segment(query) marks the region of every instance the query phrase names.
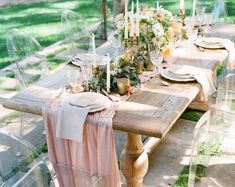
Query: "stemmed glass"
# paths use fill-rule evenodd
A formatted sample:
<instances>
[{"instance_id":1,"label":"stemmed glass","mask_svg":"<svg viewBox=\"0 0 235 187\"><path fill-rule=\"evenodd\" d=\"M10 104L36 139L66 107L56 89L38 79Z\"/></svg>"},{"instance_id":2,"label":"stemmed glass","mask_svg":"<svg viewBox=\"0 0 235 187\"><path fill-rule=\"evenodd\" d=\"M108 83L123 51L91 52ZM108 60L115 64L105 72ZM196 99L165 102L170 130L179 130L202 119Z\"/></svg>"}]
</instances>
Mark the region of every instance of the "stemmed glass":
<instances>
[{"instance_id":1,"label":"stemmed glass","mask_svg":"<svg viewBox=\"0 0 235 187\"><path fill-rule=\"evenodd\" d=\"M209 32L210 31L210 27L212 27L213 23L213 15L210 13L205 13L204 17L205 23L206 24L205 27L205 32Z\"/></svg>"},{"instance_id":2,"label":"stemmed glass","mask_svg":"<svg viewBox=\"0 0 235 187\"><path fill-rule=\"evenodd\" d=\"M72 87L73 91L76 90L77 87L82 85L82 84L85 80L84 74L80 71L82 70L78 68L70 67L68 66L66 69L67 72L66 73L69 85Z\"/></svg>"},{"instance_id":3,"label":"stemmed glass","mask_svg":"<svg viewBox=\"0 0 235 187\"><path fill-rule=\"evenodd\" d=\"M188 39L188 44L191 45L197 38L198 33L198 29L195 28L190 26L189 26L185 27L185 28Z\"/></svg>"},{"instance_id":4,"label":"stemmed glass","mask_svg":"<svg viewBox=\"0 0 235 187\"><path fill-rule=\"evenodd\" d=\"M156 46L152 48L150 52L150 59L154 66L154 77L156 78L155 82L157 83L160 83L161 81L159 79L159 67L161 64L163 60L163 56L161 52L158 47L156 47Z\"/></svg>"},{"instance_id":5,"label":"stemmed glass","mask_svg":"<svg viewBox=\"0 0 235 187\"><path fill-rule=\"evenodd\" d=\"M114 59L119 56L119 49L121 46L121 41L120 36L118 32L119 31L113 31L110 35L109 34L108 41L111 42L113 48L115 48L115 52L113 56Z\"/></svg>"},{"instance_id":6,"label":"stemmed glass","mask_svg":"<svg viewBox=\"0 0 235 187\"><path fill-rule=\"evenodd\" d=\"M206 9L206 7L202 6L198 6L196 9L197 18L199 22L199 26L200 28L203 24L204 20L204 16Z\"/></svg>"}]
</instances>

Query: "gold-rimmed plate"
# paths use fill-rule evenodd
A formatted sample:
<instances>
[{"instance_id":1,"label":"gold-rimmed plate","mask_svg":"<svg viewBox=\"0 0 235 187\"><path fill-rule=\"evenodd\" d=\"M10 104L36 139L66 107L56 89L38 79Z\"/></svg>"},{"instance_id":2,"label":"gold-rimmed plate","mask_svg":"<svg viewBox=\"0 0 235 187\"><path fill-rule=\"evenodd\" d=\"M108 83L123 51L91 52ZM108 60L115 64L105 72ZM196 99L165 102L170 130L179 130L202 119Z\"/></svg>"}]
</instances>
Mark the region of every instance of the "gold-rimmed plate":
<instances>
[{"instance_id":1,"label":"gold-rimmed plate","mask_svg":"<svg viewBox=\"0 0 235 187\"><path fill-rule=\"evenodd\" d=\"M208 49L223 49L224 47L223 43L218 38L214 38L210 37L212 38L200 38L195 41L195 44L196 46Z\"/></svg>"}]
</instances>

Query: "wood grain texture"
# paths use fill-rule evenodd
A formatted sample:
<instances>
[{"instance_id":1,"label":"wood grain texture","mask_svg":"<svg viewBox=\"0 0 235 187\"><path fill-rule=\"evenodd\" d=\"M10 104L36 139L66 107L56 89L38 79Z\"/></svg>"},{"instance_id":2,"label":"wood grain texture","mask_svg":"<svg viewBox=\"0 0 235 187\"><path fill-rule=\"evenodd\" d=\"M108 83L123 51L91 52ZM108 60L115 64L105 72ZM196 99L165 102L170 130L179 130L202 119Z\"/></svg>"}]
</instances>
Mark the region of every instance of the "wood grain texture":
<instances>
[{"instance_id":1,"label":"wood grain texture","mask_svg":"<svg viewBox=\"0 0 235 187\"><path fill-rule=\"evenodd\" d=\"M169 87L156 85L154 82L149 82L142 88L134 93L127 102L122 103L118 105L116 114L114 118L114 128L119 130L137 133L161 138L170 128L198 93L200 88L197 84L172 84ZM67 84L65 70L62 69L47 77L36 84L24 90L5 102L4 106L11 109L41 115L41 110L43 106L49 98L54 97L59 93L59 90Z\"/></svg>"},{"instance_id":2,"label":"wood grain texture","mask_svg":"<svg viewBox=\"0 0 235 187\"><path fill-rule=\"evenodd\" d=\"M215 24L212 30L210 30L210 32L206 34L206 36L222 38L228 39L234 42L235 44L235 24L229 24L221 23L219 24Z\"/></svg>"}]
</instances>

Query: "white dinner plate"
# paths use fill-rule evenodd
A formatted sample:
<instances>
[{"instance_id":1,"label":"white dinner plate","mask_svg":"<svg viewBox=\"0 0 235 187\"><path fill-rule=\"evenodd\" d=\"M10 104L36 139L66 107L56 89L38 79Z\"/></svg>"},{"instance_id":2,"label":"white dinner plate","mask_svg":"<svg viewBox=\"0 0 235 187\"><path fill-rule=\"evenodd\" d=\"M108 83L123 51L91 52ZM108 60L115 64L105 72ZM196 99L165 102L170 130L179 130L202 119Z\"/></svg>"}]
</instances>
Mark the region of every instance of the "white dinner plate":
<instances>
[{"instance_id":1,"label":"white dinner plate","mask_svg":"<svg viewBox=\"0 0 235 187\"><path fill-rule=\"evenodd\" d=\"M96 93L90 92L82 92L84 93L79 93L72 97L69 101L69 102L71 105L83 108L89 108L89 112L94 112L102 110L106 107L106 103L110 101L109 100L106 96Z\"/></svg>"},{"instance_id":2,"label":"white dinner plate","mask_svg":"<svg viewBox=\"0 0 235 187\"><path fill-rule=\"evenodd\" d=\"M163 69L165 70L161 71L161 76L169 80L175 81L178 82L184 82L195 81L195 78L186 76L187 75L179 76L176 74L172 73L172 71L170 71L170 68L166 68L168 69Z\"/></svg>"},{"instance_id":3,"label":"white dinner plate","mask_svg":"<svg viewBox=\"0 0 235 187\"><path fill-rule=\"evenodd\" d=\"M82 66L87 64L88 63L92 64L93 62L93 54L89 53L83 53L79 54L70 61L73 64L78 66ZM107 57L102 55L96 55L97 63L100 66L105 66L107 62Z\"/></svg>"},{"instance_id":4,"label":"white dinner plate","mask_svg":"<svg viewBox=\"0 0 235 187\"><path fill-rule=\"evenodd\" d=\"M224 48L224 46L222 42L217 38L210 37L212 38L200 38L195 41L195 45L196 45L203 48L212 49L220 49Z\"/></svg>"}]
</instances>

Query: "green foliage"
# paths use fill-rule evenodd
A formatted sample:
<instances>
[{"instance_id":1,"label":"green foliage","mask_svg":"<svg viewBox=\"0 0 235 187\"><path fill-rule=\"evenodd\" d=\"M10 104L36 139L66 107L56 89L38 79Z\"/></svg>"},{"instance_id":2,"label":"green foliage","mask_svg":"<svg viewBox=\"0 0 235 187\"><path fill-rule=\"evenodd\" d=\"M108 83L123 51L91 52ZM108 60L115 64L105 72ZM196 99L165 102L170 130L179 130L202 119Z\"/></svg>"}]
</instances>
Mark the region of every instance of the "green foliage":
<instances>
[{"instance_id":1,"label":"green foliage","mask_svg":"<svg viewBox=\"0 0 235 187\"><path fill-rule=\"evenodd\" d=\"M226 64L221 64L216 70L217 76L219 76L223 71L226 66L224 65Z\"/></svg>"},{"instance_id":2,"label":"green foliage","mask_svg":"<svg viewBox=\"0 0 235 187\"><path fill-rule=\"evenodd\" d=\"M186 165L181 172L177 180L174 185L171 186L173 187L186 187L188 186L189 170L189 165ZM200 178L205 177L205 166L201 165L197 165L196 178L196 180L200 180Z\"/></svg>"},{"instance_id":3,"label":"green foliage","mask_svg":"<svg viewBox=\"0 0 235 187\"><path fill-rule=\"evenodd\" d=\"M235 112L235 100L233 100L231 104L231 109L230 107L231 111Z\"/></svg>"},{"instance_id":4,"label":"green foliage","mask_svg":"<svg viewBox=\"0 0 235 187\"><path fill-rule=\"evenodd\" d=\"M140 80L136 72L135 63L135 62L130 59L130 61L126 60L123 59L125 58L120 58L119 62L115 70L115 75L114 79L121 78L126 78L130 80L132 86L138 86L140 84Z\"/></svg>"},{"instance_id":5,"label":"green foliage","mask_svg":"<svg viewBox=\"0 0 235 187\"><path fill-rule=\"evenodd\" d=\"M16 28L21 29L27 32L31 35L35 37L43 47L48 46L60 40L64 39L64 35L63 30L61 26L61 12L65 9L72 9L75 11L80 13L84 17L85 17L89 24L92 24L98 22L100 18L96 2L95 4L93 0L59 0L51 2L43 2L28 4L23 4L15 5L4 7L0 7L0 20L3 24L0 31L0 69L5 67L10 64L5 43L8 30L12 28ZM110 9L112 6L112 1L108 0L108 5ZM80 26L82 29L83 25Z\"/></svg>"},{"instance_id":6,"label":"green foliage","mask_svg":"<svg viewBox=\"0 0 235 187\"><path fill-rule=\"evenodd\" d=\"M56 56L58 54L66 50L67 48L67 46L63 46L58 49L54 51L47 54L47 58L51 58Z\"/></svg>"},{"instance_id":7,"label":"green foliage","mask_svg":"<svg viewBox=\"0 0 235 187\"><path fill-rule=\"evenodd\" d=\"M45 153L48 152L48 148L46 144L45 145L41 145L39 148L39 149L41 153Z\"/></svg>"},{"instance_id":8,"label":"green foliage","mask_svg":"<svg viewBox=\"0 0 235 187\"><path fill-rule=\"evenodd\" d=\"M188 120L195 121L196 122L202 117L203 113L204 112L193 110L187 109L189 110L187 110L182 114L181 118Z\"/></svg>"},{"instance_id":9,"label":"green foliage","mask_svg":"<svg viewBox=\"0 0 235 187\"><path fill-rule=\"evenodd\" d=\"M28 172L30 168L28 167L29 165L30 164L36 159L41 155L39 154L46 153L48 150L46 143L45 145L41 145L38 150L37 150L27 157L21 161L20 162L17 166L13 167L11 171L8 175L4 176L4 180L7 180L13 177L16 173L21 172Z\"/></svg>"},{"instance_id":10,"label":"green foliage","mask_svg":"<svg viewBox=\"0 0 235 187\"><path fill-rule=\"evenodd\" d=\"M206 155L206 153L210 156L214 156L219 154L220 152L221 144L217 142L212 142L212 144L209 143L211 142L205 142L201 143L201 144L199 148L199 153L197 154L202 155Z\"/></svg>"},{"instance_id":11,"label":"green foliage","mask_svg":"<svg viewBox=\"0 0 235 187\"><path fill-rule=\"evenodd\" d=\"M47 57L47 60L49 63L48 62L49 70L52 70L56 68L61 64L65 64L67 61L64 59L57 57L53 56L55 57Z\"/></svg>"},{"instance_id":12,"label":"green foliage","mask_svg":"<svg viewBox=\"0 0 235 187\"><path fill-rule=\"evenodd\" d=\"M11 121L19 117L19 112L14 111L12 112L7 115L6 115L1 118L0 119L0 128L1 128L8 125L10 122L11 124Z\"/></svg>"},{"instance_id":13,"label":"green foliage","mask_svg":"<svg viewBox=\"0 0 235 187\"><path fill-rule=\"evenodd\" d=\"M99 69L97 74L90 79L88 85L89 83L89 90L96 92L98 91L99 92L104 93L103 90L106 90L106 85L107 73L105 68L101 69ZM112 89L112 82L111 84L111 91ZM111 77L111 83L112 81L112 75Z\"/></svg>"}]
</instances>

